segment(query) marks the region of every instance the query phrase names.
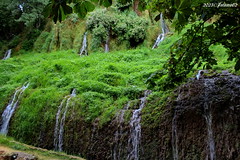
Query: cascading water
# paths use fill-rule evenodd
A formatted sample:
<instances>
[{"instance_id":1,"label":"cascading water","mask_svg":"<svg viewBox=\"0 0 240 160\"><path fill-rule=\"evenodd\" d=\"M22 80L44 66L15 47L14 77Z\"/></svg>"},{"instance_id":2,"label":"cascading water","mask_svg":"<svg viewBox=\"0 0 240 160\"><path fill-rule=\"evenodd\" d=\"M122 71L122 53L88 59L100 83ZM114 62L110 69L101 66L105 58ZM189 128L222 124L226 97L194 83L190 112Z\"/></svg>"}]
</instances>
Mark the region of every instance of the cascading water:
<instances>
[{"instance_id":1,"label":"cascading water","mask_svg":"<svg viewBox=\"0 0 240 160\"><path fill-rule=\"evenodd\" d=\"M6 51L4 56L3 60L9 59L11 56L12 50L10 49Z\"/></svg>"},{"instance_id":2,"label":"cascading water","mask_svg":"<svg viewBox=\"0 0 240 160\"><path fill-rule=\"evenodd\" d=\"M115 160L119 160L121 159L120 155L121 156L122 143L121 139L123 132L123 126L122 126L124 122L124 116L126 109L127 111L131 103L131 101L129 101L125 107L121 110L120 111L118 115L116 121L117 119L118 128L116 132L115 131L115 135L114 139L115 143L113 151L113 159Z\"/></svg>"},{"instance_id":3,"label":"cascading water","mask_svg":"<svg viewBox=\"0 0 240 160\"><path fill-rule=\"evenodd\" d=\"M165 36L169 31L169 30L166 24L164 18L163 20L163 15L161 12L160 17L160 24L162 29L162 33L158 35L160 36L157 37L157 39L154 44L152 48L152 49L157 48L161 41L162 42L164 40Z\"/></svg>"},{"instance_id":4,"label":"cascading water","mask_svg":"<svg viewBox=\"0 0 240 160\"><path fill-rule=\"evenodd\" d=\"M177 127L177 123L176 116L177 118L176 114L177 116L177 112L175 109L174 116L172 122L172 144L173 158L174 160L178 160L179 159L178 156L178 140Z\"/></svg>"},{"instance_id":5,"label":"cascading water","mask_svg":"<svg viewBox=\"0 0 240 160\"><path fill-rule=\"evenodd\" d=\"M105 53L109 52L109 42L110 40L109 33L108 31L107 38L105 44Z\"/></svg>"},{"instance_id":6,"label":"cascading water","mask_svg":"<svg viewBox=\"0 0 240 160\"><path fill-rule=\"evenodd\" d=\"M208 136L208 148L209 150L210 160L215 160L216 158L215 148L215 144L213 134L212 125L212 121L211 106L211 102L209 102L209 98L207 97L211 96L208 94L208 90L212 90L211 89L214 84L214 80L212 79L205 79L204 82L205 91L204 100L204 117L206 121ZM208 154L207 157L206 159L208 159Z\"/></svg>"},{"instance_id":7,"label":"cascading water","mask_svg":"<svg viewBox=\"0 0 240 160\"><path fill-rule=\"evenodd\" d=\"M82 55L88 55L87 46L87 32L85 32L83 38L82 45L81 49L79 53L80 57Z\"/></svg>"},{"instance_id":8,"label":"cascading water","mask_svg":"<svg viewBox=\"0 0 240 160\"><path fill-rule=\"evenodd\" d=\"M16 90L12 99L2 114L2 123L0 133L6 135L7 135L8 131L9 123L12 116L14 112L17 107L19 100L24 91L28 88L29 84L30 83L25 83L22 87Z\"/></svg>"},{"instance_id":9,"label":"cascading water","mask_svg":"<svg viewBox=\"0 0 240 160\"><path fill-rule=\"evenodd\" d=\"M64 127L66 114L69 106L69 101L70 103L71 98L76 96L76 91L74 88L70 96L66 96L62 101L59 107L58 106L58 111L56 115L56 123L54 133L54 149L58 151L62 151L63 147L63 139Z\"/></svg>"},{"instance_id":10,"label":"cascading water","mask_svg":"<svg viewBox=\"0 0 240 160\"><path fill-rule=\"evenodd\" d=\"M148 90L147 89L144 93L144 97L140 98L140 104L139 108L133 111L133 114L130 121L130 137L128 141L128 145L129 145L130 152L127 157L128 160L138 160L139 158L139 150L141 138L141 123L140 125L141 117L141 110L145 107L147 96L152 92Z\"/></svg>"}]
</instances>

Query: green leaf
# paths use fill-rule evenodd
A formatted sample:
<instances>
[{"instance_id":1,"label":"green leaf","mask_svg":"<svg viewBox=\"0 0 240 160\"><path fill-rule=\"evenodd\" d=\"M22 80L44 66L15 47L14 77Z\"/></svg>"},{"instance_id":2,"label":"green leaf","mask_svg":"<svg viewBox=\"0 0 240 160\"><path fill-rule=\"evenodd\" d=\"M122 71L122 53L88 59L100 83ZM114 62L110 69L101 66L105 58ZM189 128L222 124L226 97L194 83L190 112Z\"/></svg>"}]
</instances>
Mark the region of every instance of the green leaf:
<instances>
[{"instance_id":1,"label":"green leaf","mask_svg":"<svg viewBox=\"0 0 240 160\"><path fill-rule=\"evenodd\" d=\"M83 3L77 3L74 7L74 11L77 13L80 18L84 18L86 16L87 12L87 11Z\"/></svg>"},{"instance_id":2,"label":"green leaf","mask_svg":"<svg viewBox=\"0 0 240 160\"><path fill-rule=\"evenodd\" d=\"M108 7L112 5L112 0L103 0L102 2L103 6Z\"/></svg>"},{"instance_id":3,"label":"green leaf","mask_svg":"<svg viewBox=\"0 0 240 160\"><path fill-rule=\"evenodd\" d=\"M72 8L69 6L65 4L62 4L63 12L64 10L65 15L73 13L72 12Z\"/></svg>"},{"instance_id":4,"label":"green leaf","mask_svg":"<svg viewBox=\"0 0 240 160\"><path fill-rule=\"evenodd\" d=\"M53 5L54 4L50 3L44 8L43 13L44 17L49 17L52 11Z\"/></svg>"},{"instance_id":5,"label":"green leaf","mask_svg":"<svg viewBox=\"0 0 240 160\"><path fill-rule=\"evenodd\" d=\"M84 7L86 8L87 12L90 12L94 10L95 9L95 5L94 5L90 2L88 1L84 1L86 2L83 2Z\"/></svg>"},{"instance_id":6,"label":"green leaf","mask_svg":"<svg viewBox=\"0 0 240 160\"><path fill-rule=\"evenodd\" d=\"M98 0L91 0L91 2L96 3L98 3Z\"/></svg>"},{"instance_id":7,"label":"green leaf","mask_svg":"<svg viewBox=\"0 0 240 160\"><path fill-rule=\"evenodd\" d=\"M180 0L176 0L175 3L175 7L178 8L179 8L181 1Z\"/></svg>"},{"instance_id":8,"label":"green leaf","mask_svg":"<svg viewBox=\"0 0 240 160\"><path fill-rule=\"evenodd\" d=\"M59 14L59 20L60 22L64 20L66 17L66 15L65 15L63 7L60 5Z\"/></svg>"},{"instance_id":9,"label":"green leaf","mask_svg":"<svg viewBox=\"0 0 240 160\"><path fill-rule=\"evenodd\" d=\"M180 6L177 8L180 10L186 9L190 7L191 5L191 1L189 0L182 0Z\"/></svg>"}]
</instances>

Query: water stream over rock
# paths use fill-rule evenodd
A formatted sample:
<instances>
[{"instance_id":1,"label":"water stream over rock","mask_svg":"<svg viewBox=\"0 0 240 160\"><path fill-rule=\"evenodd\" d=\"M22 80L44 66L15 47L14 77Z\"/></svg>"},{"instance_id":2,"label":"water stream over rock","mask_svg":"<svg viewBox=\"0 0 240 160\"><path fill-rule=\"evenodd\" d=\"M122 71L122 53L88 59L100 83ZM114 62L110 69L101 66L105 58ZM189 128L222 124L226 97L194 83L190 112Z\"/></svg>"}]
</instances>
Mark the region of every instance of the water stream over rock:
<instances>
[{"instance_id":1,"label":"water stream over rock","mask_svg":"<svg viewBox=\"0 0 240 160\"><path fill-rule=\"evenodd\" d=\"M9 59L11 57L12 49L10 49L6 51L4 56L3 60Z\"/></svg>"},{"instance_id":2,"label":"water stream over rock","mask_svg":"<svg viewBox=\"0 0 240 160\"><path fill-rule=\"evenodd\" d=\"M166 24L164 18L163 20L163 15L161 12L160 17L160 26L161 24L162 33L160 34L159 35L156 40L152 48L152 49L157 48L160 43L161 42L165 39L165 35L169 32L169 30Z\"/></svg>"},{"instance_id":3,"label":"water stream over rock","mask_svg":"<svg viewBox=\"0 0 240 160\"><path fill-rule=\"evenodd\" d=\"M177 126L177 119L175 118L177 118L176 114L177 116L177 111L175 110L174 112L174 116L172 122L172 142L173 158L174 160L178 160L179 159L178 156L178 141Z\"/></svg>"},{"instance_id":4,"label":"water stream over rock","mask_svg":"<svg viewBox=\"0 0 240 160\"><path fill-rule=\"evenodd\" d=\"M144 93L144 97L140 98L140 105L138 109L133 110L133 114L130 121L130 136L128 141L129 151L130 151L127 157L128 160L139 160L139 151L141 140L141 122L140 124L141 118L141 112L144 107L145 107L147 100L147 96L152 92L148 90L147 89Z\"/></svg>"},{"instance_id":5,"label":"water stream over rock","mask_svg":"<svg viewBox=\"0 0 240 160\"><path fill-rule=\"evenodd\" d=\"M66 96L62 101L58 109L56 116L56 123L54 133L54 149L57 151L62 151L63 149L63 139L64 127L66 115L69 105L71 98L76 96L76 91L74 88L70 96Z\"/></svg>"},{"instance_id":6,"label":"water stream over rock","mask_svg":"<svg viewBox=\"0 0 240 160\"><path fill-rule=\"evenodd\" d=\"M214 79L205 79L204 82L205 91L204 96L204 115L203 115L206 121L207 129L208 141L208 148L209 152L210 160L215 160L216 158L215 148L215 144L213 135L212 124L212 119L211 106L211 102L210 102L208 97L210 96L209 93L210 93L209 90L211 91L212 90L212 86L214 86ZM206 158L207 160L208 158L208 154Z\"/></svg>"},{"instance_id":7,"label":"water stream over rock","mask_svg":"<svg viewBox=\"0 0 240 160\"><path fill-rule=\"evenodd\" d=\"M110 39L109 32L107 33L107 37L104 47L105 45L105 51L104 49L105 53L109 52L109 45Z\"/></svg>"},{"instance_id":8,"label":"water stream over rock","mask_svg":"<svg viewBox=\"0 0 240 160\"><path fill-rule=\"evenodd\" d=\"M85 32L83 37L82 46L79 53L80 57L82 55L86 55L87 56L88 55L87 46L87 32Z\"/></svg>"},{"instance_id":9,"label":"water stream over rock","mask_svg":"<svg viewBox=\"0 0 240 160\"><path fill-rule=\"evenodd\" d=\"M125 111L129 109L131 102L130 100L125 107L121 110L120 111L116 118L117 124L118 124L118 128L116 132L115 131L114 141L115 143L113 151L113 159L116 160L120 160L121 158L121 152L123 148L122 147L122 143L121 138L122 140L123 129L124 117Z\"/></svg>"},{"instance_id":10,"label":"water stream over rock","mask_svg":"<svg viewBox=\"0 0 240 160\"><path fill-rule=\"evenodd\" d=\"M29 84L30 83L25 83L22 87L16 90L13 97L10 102L7 106L2 114L2 123L0 133L6 135L7 135L8 131L8 129L9 123L14 112L18 105L19 100L24 91L28 88Z\"/></svg>"}]
</instances>

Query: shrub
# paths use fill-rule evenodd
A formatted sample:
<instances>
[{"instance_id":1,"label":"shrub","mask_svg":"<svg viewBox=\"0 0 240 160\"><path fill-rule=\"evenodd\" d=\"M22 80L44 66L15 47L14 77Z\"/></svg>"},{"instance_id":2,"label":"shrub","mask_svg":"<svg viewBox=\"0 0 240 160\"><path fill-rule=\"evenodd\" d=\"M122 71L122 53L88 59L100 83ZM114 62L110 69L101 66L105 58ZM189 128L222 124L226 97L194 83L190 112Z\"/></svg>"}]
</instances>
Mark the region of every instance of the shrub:
<instances>
[{"instance_id":1,"label":"shrub","mask_svg":"<svg viewBox=\"0 0 240 160\"><path fill-rule=\"evenodd\" d=\"M93 45L92 49L98 47L107 40L108 36L112 38L117 38L118 42L119 43L123 43L123 41L128 41L131 47L135 47L139 44L143 42L146 37L146 27L149 23L143 18L139 17L135 14L127 14L116 11L115 12L111 11L111 14L109 11L105 10L97 10L91 14L87 20L87 30L91 31L93 36Z\"/></svg>"}]
</instances>

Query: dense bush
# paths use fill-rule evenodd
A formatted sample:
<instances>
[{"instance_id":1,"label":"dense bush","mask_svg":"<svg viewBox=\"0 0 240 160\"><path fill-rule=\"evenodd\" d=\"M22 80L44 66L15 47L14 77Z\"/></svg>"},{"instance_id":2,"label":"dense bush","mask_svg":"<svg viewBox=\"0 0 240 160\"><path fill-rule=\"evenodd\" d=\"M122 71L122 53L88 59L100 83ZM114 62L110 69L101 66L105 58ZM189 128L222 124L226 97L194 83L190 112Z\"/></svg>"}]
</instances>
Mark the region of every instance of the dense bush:
<instances>
[{"instance_id":1,"label":"dense bush","mask_svg":"<svg viewBox=\"0 0 240 160\"><path fill-rule=\"evenodd\" d=\"M34 44L34 43L39 35L41 34L41 31L37 29L34 29L30 31L26 36L26 38L24 42L23 40L22 49L23 49L27 51L31 50L33 48Z\"/></svg>"},{"instance_id":2,"label":"dense bush","mask_svg":"<svg viewBox=\"0 0 240 160\"><path fill-rule=\"evenodd\" d=\"M91 31L93 36L93 40L92 48L94 48L98 47L107 40L108 36L110 36L110 38L117 38L118 42L118 43L122 43L124 41L130 42L129 43L131 47L135 47L142 42L143 42L146 37L146 26L148 25L148 21L143 18L139 17L134 13L124 13L116 11L115 12L111 11L112 12L105 10L97 10L91 14L87 20L87 30Z\"/></svg>"}]
</instances>

